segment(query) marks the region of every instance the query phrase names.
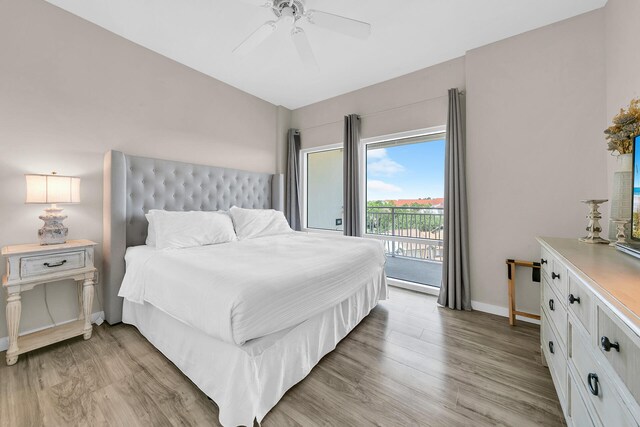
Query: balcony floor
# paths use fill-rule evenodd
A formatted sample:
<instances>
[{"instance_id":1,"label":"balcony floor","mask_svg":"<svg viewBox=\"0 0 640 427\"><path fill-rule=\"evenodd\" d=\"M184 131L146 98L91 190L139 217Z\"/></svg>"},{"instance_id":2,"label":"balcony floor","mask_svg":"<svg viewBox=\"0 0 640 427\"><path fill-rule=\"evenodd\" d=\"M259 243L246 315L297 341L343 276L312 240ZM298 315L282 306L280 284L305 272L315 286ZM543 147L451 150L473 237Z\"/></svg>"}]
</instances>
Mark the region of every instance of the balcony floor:
<instances>
[{"instance_id":1,"label":"balcony floor","mask_svg":"<svg viewBox=\"0 0 640 427\"><path fill-rule=\"evenodd\" d=\"M440 263L425 261L402 257L394 257L387 255L386 270L387 277L437 287L441 287L442 269L442 264Z\"/></svg>"}]
</instances>

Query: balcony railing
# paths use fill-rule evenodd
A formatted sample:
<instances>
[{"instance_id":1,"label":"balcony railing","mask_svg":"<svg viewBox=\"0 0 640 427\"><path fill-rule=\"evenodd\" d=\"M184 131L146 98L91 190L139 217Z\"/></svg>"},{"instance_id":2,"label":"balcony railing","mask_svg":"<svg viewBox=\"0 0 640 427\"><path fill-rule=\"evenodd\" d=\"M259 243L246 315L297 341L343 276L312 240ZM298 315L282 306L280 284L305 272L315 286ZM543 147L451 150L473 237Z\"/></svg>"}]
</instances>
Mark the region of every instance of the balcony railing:
<instances>
[{"instance_id":1,"label":"balcony railing","mask_svg":"<svg viewBox=\"0 0 640 427\"><path fill-rule=\"evenodd\" d=\"M443 220L444 212L443 208L421 207L374 207L368 206L366 220L366 232L371 237L379 238L384 241L387 254L393 257L397 256L431 261L442 262L443 246Z\"/></svg>"}]
</instances>

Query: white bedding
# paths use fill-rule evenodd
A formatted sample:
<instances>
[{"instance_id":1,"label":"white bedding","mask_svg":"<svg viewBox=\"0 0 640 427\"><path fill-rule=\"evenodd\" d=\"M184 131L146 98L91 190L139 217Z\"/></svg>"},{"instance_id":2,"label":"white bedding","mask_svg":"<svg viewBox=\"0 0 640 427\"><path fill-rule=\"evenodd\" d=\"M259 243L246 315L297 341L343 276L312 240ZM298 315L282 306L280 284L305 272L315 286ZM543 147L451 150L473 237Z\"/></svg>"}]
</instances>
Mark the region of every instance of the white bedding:
<instances>
[{"instance_id":1,"label":"white bedding","mask_svg":"<svg viewBox=\"0 0 640 427\"><path fill-rule=\"evenodd\" d=\"M140 304L149 303L173 317L217 339L238 345L296 325L343 301L381 272L385 259L382 243L375 240L301 233L296 232L222 244L173 250L158 250L152 247L142 246L128 248L126 258L127 269L119 295L132 302Z\"/></svg>"},{"instance_id":2,"label":"white bedding","mask_svg":"<svg viewBox=\"0 0 640 427\"><path fill-rule=\"evenodd\" d=\"M338 342L348 334L370 311L379 301L387 298L387 288L384 271L379 267L377 276L340 303L296 326L252 341L242 346L222 342L206 335L202 332L175 319L149 304L141 305L125 301L123 307L123 322L135 325L145 337L180 369L203 391L216 402L219 408L219 420L223 426L254 425L253 420L260 422L287 390L306 376L322 357L335 348Z\"/></svg>"}]
</instances>

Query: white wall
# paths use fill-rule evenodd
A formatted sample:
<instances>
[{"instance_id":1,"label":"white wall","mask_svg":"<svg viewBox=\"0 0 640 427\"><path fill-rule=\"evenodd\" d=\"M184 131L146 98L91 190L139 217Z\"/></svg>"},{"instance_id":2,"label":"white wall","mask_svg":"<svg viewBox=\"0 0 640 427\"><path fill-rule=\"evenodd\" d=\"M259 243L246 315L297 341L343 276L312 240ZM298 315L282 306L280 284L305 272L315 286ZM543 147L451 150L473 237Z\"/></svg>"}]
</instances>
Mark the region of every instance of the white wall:
<instances>
[{"instance_id":1,"label":"white wall","mask_svg":"<svg viewBox=\"0 0 640 427\"><path fill-rule=\"evenodd\" d=\"M535 240L535 236L554 236L575 238L585 233L587 208L580 203L580 199L607 197L606 168L602 130L605 123L605 80L603 11L599 10L470 51L466 55L467 109L467 159L472 299L486 304L507 307L505 258L535 260L539 258L539 246ZM539 288L524 277L520 276L518 290L520 308L539 313Z\"/></svg>"},{"instance_id":2,"label":"white wall","mask_svg":"<svg viewBox=\"0 0 640 427\"><path fill-rule=\"evenodd\" d=\"M286 171L287 152L288 142L287 138L289 129L291 128L291 111L284 107L278 105L277 110L276 141L277 146L276 149L276 173L285 173Z\"/></svg>"},{"instance_id":3,"label":"white wall","mask_svg":"<svg viewBox=\"0 0 640 427\"><path fill-rule=\"evenodd\" d=\"M288 109L281 110L279 129L277 107L149 51L40 0L0 1L0 144L2 148L0 159L0 212L0 246L36 241L36 231L43 223L37 218L44 206L24 205L25 187L23 174L56 172L82 177L81 204L66 207L70 238L87 238L102 243L102 165L104 153L111 148L133 154L266 172L276 172L276 140L288 123ZM54 319L58 322L70 319L75 315L76 306L73 285L61 283L49 286L48 298ZM50 324L43 302L43 288L23 293L22 331ZM3 313L0 317L0 337L6 336L5 319ZM99 310L100 300L96 299L95 311ZM4 313L4 292L0 304Z\"/></svg>"}]
</instances>

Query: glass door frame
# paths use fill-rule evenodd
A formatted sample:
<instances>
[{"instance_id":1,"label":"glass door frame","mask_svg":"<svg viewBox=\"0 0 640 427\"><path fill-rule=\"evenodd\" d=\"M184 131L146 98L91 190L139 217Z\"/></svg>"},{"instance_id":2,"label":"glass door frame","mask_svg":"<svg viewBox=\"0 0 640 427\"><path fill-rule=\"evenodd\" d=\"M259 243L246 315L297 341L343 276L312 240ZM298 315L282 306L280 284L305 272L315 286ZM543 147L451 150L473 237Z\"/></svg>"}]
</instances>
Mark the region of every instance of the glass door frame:
<instances>
[{"instance_id":1,"label":"glass door frame","mask_svg":"<svg viewBox=\"0 0 640 427\"><path fill-rule=\"evenodd\" d=\"M367 150L369 146L391 141L411 138L424 137L429 137L438 134L446 134L446 126L435 126L428 128L403 132L368 138L361 139L360 150L360 174L361 178L360 189L361 223L365 225L367 210ZM388 283L394 286L412 290L433 295L439 295L440 288L432 286L419 284L398 279L388 278ZM383 238L365 232L362 237L380 240Z\"/></svg>"},{"instance_id":2,"label":"glass door frame","mask_svg":"<svg viewBox=\"0 0 640 427\"><path fill-rule=\"evenodd\" d=\"M308 178L307 174L308 170L307 157L309 154L327 151L338 150L344 150L344 143L337 143L300 150L299 166L300 164L300 176L302 199L300 209L301 209L302 231L307 232L319 233L336 234L342 235L343 231L315 228L309 228L307 222L308 218L307 213L308 191Z\"/></svg>"}]
</instances>

